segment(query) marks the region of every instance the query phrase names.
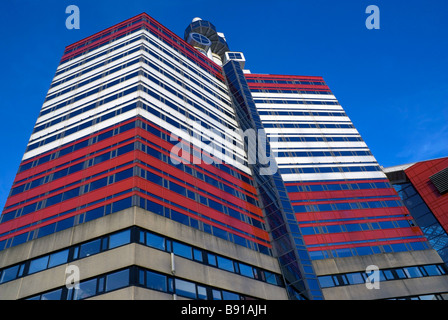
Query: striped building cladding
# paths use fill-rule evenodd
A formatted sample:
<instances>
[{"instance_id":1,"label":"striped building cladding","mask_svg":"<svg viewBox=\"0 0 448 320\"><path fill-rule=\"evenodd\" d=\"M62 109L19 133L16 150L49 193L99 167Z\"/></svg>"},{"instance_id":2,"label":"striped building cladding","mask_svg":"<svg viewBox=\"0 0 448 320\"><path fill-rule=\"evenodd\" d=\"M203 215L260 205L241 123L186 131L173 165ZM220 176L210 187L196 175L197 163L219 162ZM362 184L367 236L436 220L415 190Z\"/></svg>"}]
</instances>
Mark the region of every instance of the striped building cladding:
<instances>
[{"instance_id":1,"label":"striped building cladding","mask_svg":"<svg viewBox=\"0 0 448 320\"><path fill-rule=\"evenodd\" d=\"M259 113L273 150L306 244L312 260L424 249L428 248L427 241L385 176L369 149L335 97L321 77L245 74Z\"/></svg>"},{"instance_id":2,"label":"striped building cladding","mask_svg":"<svg viewBox=\"0 0 448 320\"><path fill-rule=\"evenodd\" d=\"M94 259L104 273L92 274L86 283L99 283L83 293L90 297L106 293L98 284L120 276L121 286L136 286L186 298L272 298L311 299L334 298L339 292L331 289L339 284L328 280L345 278L348 268L330 271L319 267L319 261L392 254L396 262L392 268L424 263L428 269L426 276L443 276L447 273L434 256L425 255L429 248L426 240L348 117L321 77L290 76L253 74L244 70L243 53L230 52L225 39L210 22L195 18L187 28L184 40L144 13L66 47L35 125L0 219L0 286L6 286L50 265L35 269L35 256L8 266L8 252L28 243L40 243L57 232L82 230L89 222L108 221L121 214L148 215L162 219L164 228L171 222L170 229L150 230L139 224L126 225L119 233L107 227L93 240L102 244ZM174 265L161 267L148 258L146 267L131 262L118 271L108 269L101 253L111 249L106 246L118 234L127 236L124 246L136 243L160 250L152 253L167 261L177 255L184 266L184 279L173 272ZM266 130L269 150L275 155L276 173L264 176L261 163L252 163L248 154L256 146L248 145L241 130ZM448 292L448 284L434 291L426 279L413 289L386 291L387 297L363 291L365 299ZM74 295L59 284L41 291L22 285L15 297L43 299L48 295L71 299ZM69 257L59 264L81 260L78 242L64 249ZM404 252L420 252L422 259L398 258ZM157 288L149 279L163 279L165 283ZM208 269L199 275L192 271L210 267L221 270ZM360 268L358 277L364 281L367 275ZM47 259L57 251L36 259ZM211 242L199 241L197 234ZM155 246L150 239L158 239Z\"/></svg>"},{"instance_id":3,"label":"striped building cladding","mask_svg":"<svg viewBox=\"0 0 448 320\"><path fill-rule=\"evenodd\" d=\"M53 233L134 205L140 206L182 223L260 252L270 253L269 239L248 167L244 163L245 153L239 136L226 136L220 147L226 150L226 156L240 159L235 165L202 163L190 158L190 163L172 164L170 153L174 145L189 140L195 131L198 135L211 128L223 133L236 131L237 125L220 67L144 13L103 31L66 48L39 115L1 218L0 231L0 250ZM191 141L190 150L198 142ZM191 157L198 156L192 152Z\"/></svg>"}]
</instances>

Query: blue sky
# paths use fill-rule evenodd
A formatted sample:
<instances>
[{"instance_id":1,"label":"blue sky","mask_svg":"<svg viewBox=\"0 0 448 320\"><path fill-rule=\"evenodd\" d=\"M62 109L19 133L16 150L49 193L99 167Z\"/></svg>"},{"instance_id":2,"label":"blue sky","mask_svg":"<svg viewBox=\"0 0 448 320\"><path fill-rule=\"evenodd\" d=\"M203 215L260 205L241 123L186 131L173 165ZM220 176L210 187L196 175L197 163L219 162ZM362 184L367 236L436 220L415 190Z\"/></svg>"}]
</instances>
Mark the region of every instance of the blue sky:
<instances>
[{"instance_id":1,"label":"blue sky","mask_svg":"<svg viewBox=\"0 0 448 320\"><path fill-rule=\"evenodd\" d=\"M448 2L444 0L418 1L343 0L337 1L324 0L306 1L229 0L224 2L192 0L120 0L1 0L0 5L0 59L3 63L0 84L0 208L4 205L42 104L64 49L68 45L140 13L144 11L180 36L193 17L211 21L226 37L231 50L244 52L247 60L246 67L255 73L323 76L381 165L390 166L446 156L448 151ZM68 30L64 23L69 15L64 12L68 5L77 5L80 10L80 30ZM380 8L380 30L368 30L364 24L368 16L365 11L370 4Z\"/></svg>"}]
</instances>

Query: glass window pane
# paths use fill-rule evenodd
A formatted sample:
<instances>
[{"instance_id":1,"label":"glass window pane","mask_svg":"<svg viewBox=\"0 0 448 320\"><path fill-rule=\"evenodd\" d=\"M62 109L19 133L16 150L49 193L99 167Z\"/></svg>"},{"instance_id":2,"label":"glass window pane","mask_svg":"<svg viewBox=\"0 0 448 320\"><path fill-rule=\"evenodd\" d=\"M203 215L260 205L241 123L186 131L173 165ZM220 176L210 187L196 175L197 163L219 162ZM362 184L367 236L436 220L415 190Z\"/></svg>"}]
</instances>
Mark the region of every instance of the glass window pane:
<instances>
[{"instance_id":1,"label":"glass window pane","mask_svg":"<svg viewBox=\"0 0 448 320\"><path fill-rule=\"evenodd\" d=\"M238 294L233 293L226 291L222 290L223 300L240 300L240 298Z\"/></svg>"},{"instance_id":2,"label":"glass window pane","mask_svg":"<svg viewBox=\"0 0 448 320\"><path fill-rule=\"evenodd\" d=\"M106 292L120 288L125 287L129 285L129 269L126 269L106 276Z\"/></svg>"},{"instance_id":3,"label":"glass window pane","mask_svg":"<svg viewBox=\"0 0 448 320\"><path fill-rule=\"evenodd\" d=\"M365 283L365 281L362 276L361 273L348 273L350 274L346 274L348 280L350 284L358 284Z\"/></svg>"},{"instance_id":4,"label":"glass window pane","mask_svg":"<svg viewBox=\"0 0 448 320\"><path fill-rule=\"evenodd\" d=\"M146 232L146 244L151 247L162 250L165 250L165 239L162 237L148 232L147 234Z\"/></svg>"},{"instance_id":5,"label":"glass window pane","mask_svg":"<svg viewBox=\"0 0 448 320\"><path fill-rule=\"evenodd\" d=\"M249 277L254 278L254 271L252 267L241 263L239 263L240 274Z\"/></svg>"},{"instance_id":6,"label":"glass window pane","mask_svg":"<svg viewBox=\"0 0 448 320\"><path fill-rule=\"evenodd\" d=\"M437 299L436 295L432 294L428 294L430 295L423 295L419 296L420 300L437 300Z\"/></svg>"},{"instance_id":7,"label":"glass window pane","mask_svg":"<svg viewBox=\"0 0 448 320\"><path fill-rule=\"evenodd\" d=\"M173 241L173 250L174 254L190 259L192 259L192 248L189 246Z\"/></svg>"},{"instance_id":8,"label":"glass window pane","mask_svg":"<svg viewBox=\"0 0 448 320\"><path fill-rule=\"evenodd\" d=\"M208 263L211 265L215 266L217 265L216 260L216 256L212 254L207 254Z\"/></svg>"},{"instance_id":9,"label":"glass window pane","mask_svg":"<svg viewBox=\"0 0 448 320\"><path fill-rule=\"evenodd\" d=\"M72 299L77 300L84 299L95 295L96 293L96 289L97 279L93 279L91 280L90 280L79 283L79 289L75 289L74 298Z\"/></svg>"},{"instance_id":10,"label":"glass window pane","mask_svg":"<svg viewBox=\"0 0 448 320\"><path fill-rule=\"evenodd\" d=\"M277 278L275 274L267 271L264 271L266 279L266 282L272 284L277 285L278 283Z\"/></svg>"},{"instance_id":11,"label":"glass window pane","mask_svg":"<svg viewBox=\"0 0 448 320\"><path fill-rule=\"evenodd\" d=\"M332 276L320 276L318 279L322 288L334 287L335 285Z\"/></svg>"},{"instance_id":12,"label":"glass window pane","mask_svg":"<svg viewBox=\"0 0 448 320\"><path fill-rule=\"evenodd\" d=\"M97 253L100 252L101 244L101 239L98 239L81 245L80 250L79 258L87 257L89 256Z\"/></svg>"},{"instance_id":13,"label":"glass window pane","mask_svg":"<svg viewBox=\"0 0 448 320\"><path fill-rule=\"evenodd\" d=\"M4 283L4 282L12 280L16 278L19 269L19 265L5 269L1 274L0 283Z\"/></svg>"},{"instance_id":14,"label":"glass window pane","mask_svg":"<svg viewBox=\"0 0 448 320\"><path fill-rule=\"evenodd\" d=\"M126 244L130 243L130 230L126 230L112 235L109 237L109 249L110 249Z\"/></svg>"},{"instance_id":15,"label":"glass window pane","mask_svg":"<svg viewBox=\"0 0 448 320\"><path fill-rule=\"evenodd\" d=\"M205 300L207 299L207 293L206 288L201 286L197 286L198 298L198 299Z\"/></svg>"},{"instance_id":16,"label":"glass window pane","mask_svg":"<svg viewBox=\"0 0 448 320\"><path fill-rule=\"evenodd\" d=\"M422 277L422 274L418 268L419 267L406 267L408 268L404 268L404 270L406 274L409 278Z\"/></svg>"},{"instance_id":17,"label":"glass window pane","mask_svg":"<svg viewBox=\"0 0 448 320\"><path fill-rule=\"evenodd\" d=\"M196 287L194 283L189 282L178 279L175 279L175 282L176 294L186 297L194 299L196 299Z\"/></svg>"},{"instance_id":18,"label":"glass window pane","mask_svg":"<svg viewBox=\"0 0 448 320\"><path fill-rule=\"evenodd\" d=\"M69 251L68 249L50 255L50 259L48 267L50 268L56 266L66 263L68 261L68 257Z\"/></svg>"},{"instance_id":19,"label":"glass window pane","mask_svg":"<svg viewBox=\"0 0 448 320\"><path fill-rule=\"evenodd\" d=\"M41 300L60 300L61 298L62 293L62 289L58 289L58 290L53 291L43 294L42 293Z\"/></svg>"},{"instance_id":20,"label":"glass window pane","mask_svg":"<svg viewBox=\"0 0 448 320\"><path fill-rule=\"evenodd\" d=\"M146 273L146 284L147 288L166 292L167 290L166 276L148 271Z\"/></svg>"},{"instance_id":21,"label":"glass window pane","mask_svg":"<svg viewBox=\"0 0 448 320\"><path fill-rule=\"evenodd\" d=\"M395 278L391 270L383 270L384 276L385 276L387 280L394 280Z\"/></svg>"},{"instance_id":22,"label":"glass window pane","mask_svg":"<svg viewBox=\"0 0 448 320\"><path fill-rule=\"evenodd\" d=\"M201 262L203 262L203 258L202 251L197 249L193 248L193 252L194 260Z\"/></svg>"},{"instance_id":23,"label":"glass window pane","mask_svg":"<svg viewBox=\"0 0 448 320\"><path fill-rule=\"evenodd\" d=\"M441 274L439 270L436 265L426 265L428 266L424 266L425 271L426 271L429 276L434 276L441 275Z\"/></svg>"},{"instance_id":24,"label":"glass window pane","mask_svg":"<svg viewBox=\"0 0 448 320\"><path fill-rule=\"evenodd\" d=\"M218 256L217 258L218 264L218 268L232 272L234 272L234 268L233 261L230 260L226 258Z\"/></svg>"},{"instance_id":25,"label":"glass window pane","mask_svg":"<svg viewBox=\"0 0 448 320\"><path fill-rule=\"evenodd\" d=\"M395 271L399 279L405 279L406 277L406 276L405 272L401 269L395 269Z\"/></svg>"},{"instance_id":26,"label":"glass window pane","mask_svg":"<svg viewBox=\"0 0 448 320\"><path fill-rule=\"evenodd\" d=\"M30 262L29 271L28 273L30 274L38 272L46 269L48 264L49 256L45 256L40 258L35 259Z\"/></svg>"},{"instance_id":27,"label":"glass window pane","mask_svg":"<svg viewBox=\"0 0 448 320\"><path fill-rule=\"evenodd\" d=\"M213 300L222 300L221 291L213 289L212 292Z\"/></svg>"}]
</instances>

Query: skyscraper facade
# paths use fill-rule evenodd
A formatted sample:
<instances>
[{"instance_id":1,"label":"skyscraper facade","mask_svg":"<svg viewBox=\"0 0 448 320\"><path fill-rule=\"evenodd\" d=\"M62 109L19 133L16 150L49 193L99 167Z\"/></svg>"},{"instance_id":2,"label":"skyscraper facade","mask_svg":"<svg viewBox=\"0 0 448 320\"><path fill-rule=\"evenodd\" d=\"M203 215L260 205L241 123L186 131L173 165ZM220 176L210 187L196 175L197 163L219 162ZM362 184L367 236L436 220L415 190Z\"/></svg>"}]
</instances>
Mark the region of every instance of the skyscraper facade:
<instances>
[{"instance_id":1,"label":"skyscraper facade","mask_svg":"<svg viewBox=\"0 0 448 320\"><path fill-rule=\"evenodd\" d=\"M433 248L437 251L446 264L448 261L448 220L447 216L448 210L448 157L435 159L414 163L385 168L383 169L400 196L416 222L422 230Z\"/></svg>"},{"instance_id":2,"label":"skyscraper facade","mask_svg":"<svg viewBox=\"0 0 448 320\"><path fill-rule=\"evenodd\" d=\"M210 22L195 18L187 28L183 40L146 14L141 14L66 47L31 136L0 220L0 299L237 299L369 299L429 296L441 299L448 288L446 271L440 258L430 247L350 121L322 78L252 74L244 68L244 53L230 51L225 38ZM366 267L374 265L383 290L369 289L365 282L371 282Z\"/></svg>"}]
</instances>

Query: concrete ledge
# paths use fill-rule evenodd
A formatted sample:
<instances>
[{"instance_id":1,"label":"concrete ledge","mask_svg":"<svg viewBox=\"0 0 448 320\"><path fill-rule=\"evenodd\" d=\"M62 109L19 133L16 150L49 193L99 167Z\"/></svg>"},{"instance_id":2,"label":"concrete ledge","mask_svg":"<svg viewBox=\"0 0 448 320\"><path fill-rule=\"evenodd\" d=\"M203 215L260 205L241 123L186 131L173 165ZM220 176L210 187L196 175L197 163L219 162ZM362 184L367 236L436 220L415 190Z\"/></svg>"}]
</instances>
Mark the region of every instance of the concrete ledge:
<instances>
[{"instance_id":1,"label":"concrete ledge","mask_svg":"<svg viewBox=\"0 0 448 320\"><path fill-rule=\"evenodd\" d=\"M369 289L363 284L354 285L330 288L323 289L323 293L326 300L363 300L386 299L415 295L421 295L447 292L448 284L448 276L435 276L433 277L428 277L380 282L380 286L379 289Z\"/></svg>"},{"instance_id":2,"label":"concrete ledge","mask_svg":"<svg viewBox=\"0 0 448 320\"><path fill-rule=\"evenodd\" d=\"M382 269L429 264L438 264L443 263L443 261L435 250L431 249L430 250L412 251L392 253L377 254L368 256L357 256L353 257L318 260L313 261L313 265L318 276L330 274L334 274L354 272L365 271L369 265L375 265Z\"/></svg>"}]
</instances>

